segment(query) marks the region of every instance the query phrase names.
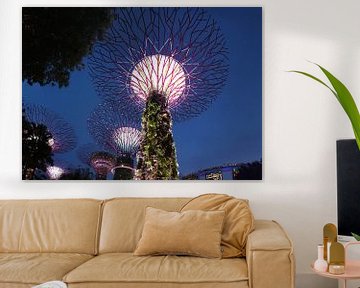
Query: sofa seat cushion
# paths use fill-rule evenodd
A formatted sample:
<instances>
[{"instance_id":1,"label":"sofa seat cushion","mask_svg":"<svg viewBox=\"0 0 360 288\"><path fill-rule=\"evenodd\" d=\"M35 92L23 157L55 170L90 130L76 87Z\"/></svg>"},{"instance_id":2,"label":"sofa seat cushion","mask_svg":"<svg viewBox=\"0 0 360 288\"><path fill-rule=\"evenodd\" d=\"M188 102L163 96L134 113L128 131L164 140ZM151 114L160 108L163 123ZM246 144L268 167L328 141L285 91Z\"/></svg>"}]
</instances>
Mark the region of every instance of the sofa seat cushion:
<instances>
[{"instance_id":1,"label":"sofa seat cushion","mask_svg":"<svg viewBox=\"0 0 360 288\"><path fill-rule=\"evenodd\" d=\"M63 276L78 266L92 258L93 256L85 254L59 253L0 253L0 285L5 283L32 284L38 284L54 280L61 280Z\"/></svg>"},{"instance_id":2,"label":"sofa seat cushion","mask_svg":"<svg viewBox=\"0 0 360 288\"><path fill-rule=\"evenodd\" d=\"M98 256L78 267L65 276L63 280L68 283L99 283L103 282L114 283L118 282L131 283L213 283L222 283L247 282L248 278L247 266L244 259L209 259L197 257L181 256L135 256L130 253L112 253Z\"/></svg>"}]
</instances>

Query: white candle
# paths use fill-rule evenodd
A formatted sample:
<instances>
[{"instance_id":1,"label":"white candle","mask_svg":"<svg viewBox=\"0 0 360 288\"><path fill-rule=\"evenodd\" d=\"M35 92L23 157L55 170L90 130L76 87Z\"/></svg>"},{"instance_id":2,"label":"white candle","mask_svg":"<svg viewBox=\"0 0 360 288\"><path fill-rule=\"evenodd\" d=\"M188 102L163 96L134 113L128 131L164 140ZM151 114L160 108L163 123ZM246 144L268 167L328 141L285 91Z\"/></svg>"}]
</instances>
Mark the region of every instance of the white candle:
<instances>
[{"instance_id":1,"label":"white candle","mask_svg":"<svg viewBox=\"0 0 360 288\"><path fill-rule=\"evenodd\" d=\"M327 242L327 261L330 265L330 250L331 242L329 242L331 241Z\"/></svg>"}]
</instances>

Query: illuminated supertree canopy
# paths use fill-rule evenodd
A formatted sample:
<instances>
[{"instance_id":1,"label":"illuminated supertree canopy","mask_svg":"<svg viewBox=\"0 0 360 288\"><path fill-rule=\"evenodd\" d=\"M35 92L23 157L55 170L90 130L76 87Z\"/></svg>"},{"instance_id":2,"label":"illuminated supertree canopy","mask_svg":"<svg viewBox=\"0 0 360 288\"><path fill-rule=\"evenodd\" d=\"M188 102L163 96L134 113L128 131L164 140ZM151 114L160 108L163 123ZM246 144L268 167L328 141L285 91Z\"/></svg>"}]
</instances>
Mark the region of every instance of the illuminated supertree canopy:
<instances>
[{"instance_id":1,"label":"illuminated supertree canopy","mask_svg":"<svg viewBox=\"0 0 360 288\"><path fill-rule=\"evenodd\" d=\"M102 147L106 150L113 151L118 156L124 154L134 155L138 150L141 137L140 127L140 119L136 121L136 112L129 113L130 109L125 113L124 109L119 109L115 102L107 102L101 104L93 111L88 120L88 126L90 134L92 135L98 145ZM128 116L133 114L134 118Z\"/></svg>"},{"instance_id":2,"label":"illuminated supertree canopy","mask_svg":"<svg viewBox=\"0 0 360 288\"><path fill-rule=\"evenodd\" d=\"M25 103L24 108L25 116L28 121L38 124L42 124L47 127L48 132L50 133L52 137L49 141L49 145L52 147L52 152L57 153L62 153L67 152L74 149L76 145L77 141L76 135L74 130L71 125L67 122L60 116L56 113L40 105L26 104Z\"/></svg>"},{"instance_id":3,"label":"illuminated supertree canopy","mask_svg":"<svg viewBox=\"0 0 360 288\"><path fill-rule=\"evenodd\" d=\"M88 165L94 169L96 173L97 179L106 179L107 175L116 165L116 157L110 153L101 149L96 145L91 143L80 146L77 150L78 157L84 164Z\"/></svg>"},{"instance_id":4,"label":"illuminated supertree canopy","mask_svg":"<svg viewBox=\"0 0 360 288\"><path fill-rule=\"evenodd\" d=\"M113 99L121 106L135 105L141 112L145 109L147 99L155 92L165 97L173 119L177 121L196 116L204 111L221 91L227 76L228 68L227 50L224 36L217 22L203 8L118 8L114 10L115 18L112 26L107 32L102 41L97 42L89 59L90 74L98 94L107 99Z\"/></svg>"}]
</instances>

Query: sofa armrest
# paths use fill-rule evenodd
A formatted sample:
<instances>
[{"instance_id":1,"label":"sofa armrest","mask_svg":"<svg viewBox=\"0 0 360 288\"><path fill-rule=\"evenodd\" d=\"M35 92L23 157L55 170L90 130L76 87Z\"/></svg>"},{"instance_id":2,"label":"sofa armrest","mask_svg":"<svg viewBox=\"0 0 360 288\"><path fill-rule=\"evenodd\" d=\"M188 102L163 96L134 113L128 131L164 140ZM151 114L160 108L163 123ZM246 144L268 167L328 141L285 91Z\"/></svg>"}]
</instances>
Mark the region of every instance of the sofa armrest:
<instances>
[{"instance_id":1,"label":"sofa armrest","mask_svg":"<svg viewBox=\"0 0 360 288\"><path fill-rule=\"evenodd\" d=\"M268 220L255 220L255 229L248 237L246 251L246 258L248 267L249 281L249 288L266 288L270 287L283 288L294 288L295 286L294 280L295 268L295 262L293 252L293 246L291 241L282 227L277 222Z\"/></svg>"}]
</instances>

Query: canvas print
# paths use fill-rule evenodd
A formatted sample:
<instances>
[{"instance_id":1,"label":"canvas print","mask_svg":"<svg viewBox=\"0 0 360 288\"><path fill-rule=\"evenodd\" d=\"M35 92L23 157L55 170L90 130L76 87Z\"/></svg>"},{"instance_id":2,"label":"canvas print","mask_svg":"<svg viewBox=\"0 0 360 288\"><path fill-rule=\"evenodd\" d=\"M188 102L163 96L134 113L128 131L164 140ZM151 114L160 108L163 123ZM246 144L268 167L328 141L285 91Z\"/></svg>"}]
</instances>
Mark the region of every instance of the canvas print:
<instances>
[{"instance_id":1,"label":"canvas print","mask_svg":"<svg viewBox=\"0 0 360 288\"><path fill-rule=\"evenodd\" d=\"M262 180L262 7L219 7L213 8L199 7L91 7L87 8L63 7L22 7L22 179L27 180Z\"/></svg>"}]
</instances>

